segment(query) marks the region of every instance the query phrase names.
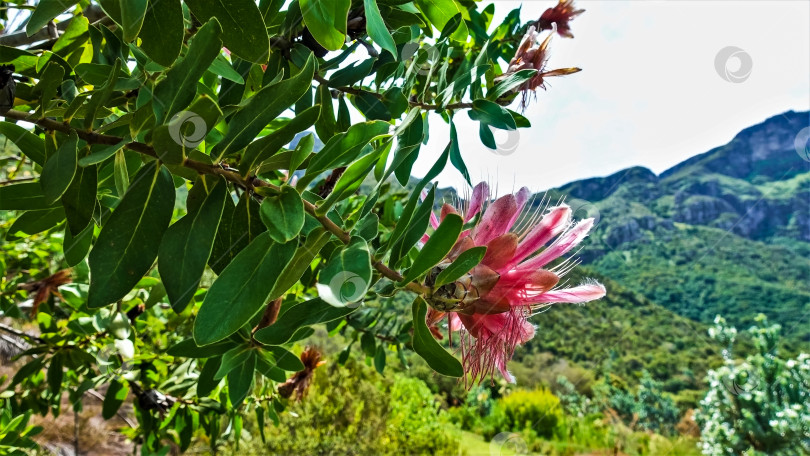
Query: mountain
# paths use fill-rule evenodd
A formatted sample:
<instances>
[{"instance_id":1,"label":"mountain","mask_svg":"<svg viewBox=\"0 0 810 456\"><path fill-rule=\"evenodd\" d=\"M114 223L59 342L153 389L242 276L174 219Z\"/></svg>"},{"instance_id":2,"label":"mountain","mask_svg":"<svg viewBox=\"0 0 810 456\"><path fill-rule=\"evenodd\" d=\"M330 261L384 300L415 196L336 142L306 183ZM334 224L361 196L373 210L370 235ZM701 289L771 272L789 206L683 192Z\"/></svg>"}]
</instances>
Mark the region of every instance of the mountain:
<instances>
[{"instance_id":1,"label":"mountain","mask_svg":"<svg viewBox=\"0 0 810 456\"><path fill-rule=\"evenodd\" d=\"M780 323L794 349L810 348L810 162L801 159L794 142L800 131L810 125L810 113L790 111L743 130L729 143L688 159L658 175L643 167L630 168L609 176L576 181L547 193L553 199L564 196L580 217L598 215L598 225L580 256L587 267L681 316L709 324L718 313L739 327L747 327L758 313L765 313L771 321Z\"/></svg>"}]
</instances>

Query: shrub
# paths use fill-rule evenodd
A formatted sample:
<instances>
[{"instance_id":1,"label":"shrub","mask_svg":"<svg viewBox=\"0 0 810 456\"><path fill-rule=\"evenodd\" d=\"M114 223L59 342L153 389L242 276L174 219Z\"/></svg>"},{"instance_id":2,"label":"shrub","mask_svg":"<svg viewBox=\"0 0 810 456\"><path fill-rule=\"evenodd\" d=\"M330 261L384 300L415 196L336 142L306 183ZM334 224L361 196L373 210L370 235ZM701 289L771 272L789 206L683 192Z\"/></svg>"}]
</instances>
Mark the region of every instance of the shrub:
<instances>
[{"instance_id":1,"label":"shrub","mask_svg":"<svg viewBox=\"0 0 810 456\"><path fill-rule=\"evenodd\" d=\"M505 397L500 399L499 404L505 418L505 423L511 431L520 431L524 429L533 429L540 437L551 438L559 423L563 420L563 413L559 398L546 389L536 390L517 390Z\"/></svg>"}]
</instances>

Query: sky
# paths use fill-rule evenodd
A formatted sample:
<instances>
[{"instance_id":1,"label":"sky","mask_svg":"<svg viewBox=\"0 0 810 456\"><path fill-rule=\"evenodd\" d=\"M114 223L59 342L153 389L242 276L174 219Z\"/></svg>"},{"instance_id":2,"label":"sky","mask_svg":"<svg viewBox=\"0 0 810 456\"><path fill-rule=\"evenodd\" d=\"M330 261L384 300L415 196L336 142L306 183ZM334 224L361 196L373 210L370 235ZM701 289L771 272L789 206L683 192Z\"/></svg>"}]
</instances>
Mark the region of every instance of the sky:
<instances>
[{"instance_id":1,"label":"sky","mask_svg":"<svg viewBox=\"0 0 810 456\"><path fill-rule=\"evenodd\" d=\"M510 136L495 135L504 148L500 155L482 145L478 137L478 125L463 112L456 116L462 153L474 184L485 179L508 191L525 185L536 192L584 178L607 175L638 164L659 173L687 158L727 143L742 129L789 110L810 111L810 2L801 0L781 1L724 0L706 1L577 0L577 5L587 11L571 23L575 39L552 38L548 68L580 67L584 71L567 77L548 79L548 91L541 91L525 113L533 126ZM449 127L435 114L430 123L430 138L414 168L414 175L423 176L447 144ZM495 1L496 21L523 2L522 20L535 19L556 0L520 2ZM460 173L450 166L438 178L439 185L460 188L465 185ZM738 48L721 55L720 73L716 68L716 55L729 46Z\"/></svg>"}]
</instances>

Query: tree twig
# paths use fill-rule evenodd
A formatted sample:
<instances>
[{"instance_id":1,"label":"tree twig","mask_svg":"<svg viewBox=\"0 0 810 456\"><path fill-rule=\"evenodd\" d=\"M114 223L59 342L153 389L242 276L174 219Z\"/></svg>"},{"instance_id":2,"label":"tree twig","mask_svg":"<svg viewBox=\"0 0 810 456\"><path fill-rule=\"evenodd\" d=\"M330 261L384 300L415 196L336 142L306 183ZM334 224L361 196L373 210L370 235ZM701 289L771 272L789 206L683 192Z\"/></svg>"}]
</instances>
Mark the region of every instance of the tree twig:
<instances>
[{"instance_id":1,"label":"tree twig","mask_svg":"<svg viewBox=\"0 0 810 456\"><path fill-rule=\"evenodd\" d=\"M76 132L78 137L87 142L93 144L115 145L121 142L124 138L77 129L66 123L49 118L30 119L31 115L25 112L10 109L5 115L6 118L25 121L34 123L48 130L53 130L65 133ZM264 187L278 190L277 186L255 177L244 177L237 172L217 165L208 164L190 159L185 159L181 165L202 174L220 175L231 182L246 189L251 190L257 187ZM317 206L305 200L304 201L305 210L323 225L325 229L333 234L346 245L350 242L352 236L324 215L317 214ZM128 149L154 158L158 158L156 151L152 146L135 140L124 145ZM399 282L403 281L403 276L385 265L378 261L372 264L381 274L392 281ZM405 286L410 290L421 294L426 291L423 286L414 282L410 282Z\"/></svg>"}]
</instances>

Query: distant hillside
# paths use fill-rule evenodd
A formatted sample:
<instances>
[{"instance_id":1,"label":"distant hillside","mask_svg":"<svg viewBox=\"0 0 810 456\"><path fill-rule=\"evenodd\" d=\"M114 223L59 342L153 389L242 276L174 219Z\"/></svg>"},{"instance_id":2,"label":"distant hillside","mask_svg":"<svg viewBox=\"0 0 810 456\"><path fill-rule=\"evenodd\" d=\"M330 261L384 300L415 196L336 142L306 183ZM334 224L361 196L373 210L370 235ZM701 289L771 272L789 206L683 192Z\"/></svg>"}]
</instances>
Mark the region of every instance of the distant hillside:
<instances>
[{"instance_id":1,"label":"distant hillside","mask_svg":"<svg viewBox=\"0 0 810 456\"><path fill-rule=\"evenodd\" d=\"M747 326L760 311L783 325L787 339L806 348L810 345L810 163L801 159L795 150L794 141L798 132L810 124L810 113L792 111L771 118L738 134L730 143L684 161L658 176L643 167L630 168L607 177L577 181L549 192L552 197L566 195L581 215L599 213L599 224L580 256L589 267L683 316L708 323L719 313L736 325Z\"/></svg>"}]
</instances>

